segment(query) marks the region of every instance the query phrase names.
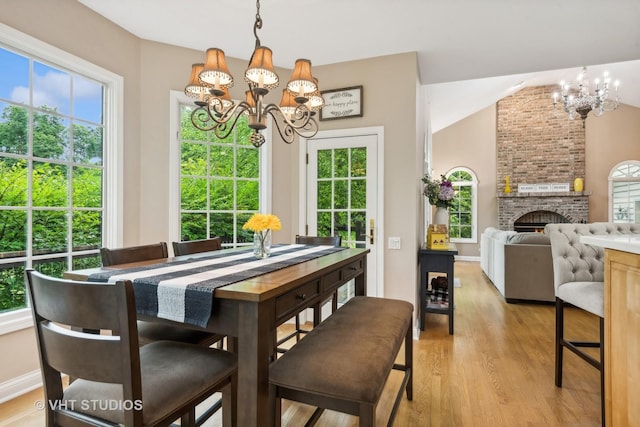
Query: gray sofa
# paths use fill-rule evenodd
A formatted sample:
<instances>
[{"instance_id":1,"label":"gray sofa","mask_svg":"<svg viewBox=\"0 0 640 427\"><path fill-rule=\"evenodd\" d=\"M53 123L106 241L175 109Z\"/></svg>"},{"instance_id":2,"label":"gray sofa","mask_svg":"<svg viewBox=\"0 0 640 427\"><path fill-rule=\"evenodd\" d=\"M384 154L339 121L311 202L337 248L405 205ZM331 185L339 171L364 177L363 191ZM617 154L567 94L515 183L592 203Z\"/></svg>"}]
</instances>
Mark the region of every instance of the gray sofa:
<instances>
[{"instance_id":1,"label":"gray sofa","mask_svg":"<svg viewBox=\"0 0 640 427\"><path fill-rule=\"evenodd\" d=\"M548 302L555 302L553 261L549 236L545 233L519 233L488 228L483 233L481 239L481 268L507 302L535 301ZM595 234L635 234L640 233L640 224L633 224L602 222L597 222L586 224L560 224L560 230L570 230L577 235L586 233Z\"/></svg>"},{"instance_id":2,"label":"gray sofa","mask_svg":"<svg viewBox=\"0 0 640 427\"><path fill-rule=\"evenodd\" d=\"M553 273L550 242L548 236L541 233L518 233L514 231L499 230L492 227L485 229L481 237L481 268L507 302L532 301L553 302L555 299L553 283Z\"/></svg>"}]
</instances>

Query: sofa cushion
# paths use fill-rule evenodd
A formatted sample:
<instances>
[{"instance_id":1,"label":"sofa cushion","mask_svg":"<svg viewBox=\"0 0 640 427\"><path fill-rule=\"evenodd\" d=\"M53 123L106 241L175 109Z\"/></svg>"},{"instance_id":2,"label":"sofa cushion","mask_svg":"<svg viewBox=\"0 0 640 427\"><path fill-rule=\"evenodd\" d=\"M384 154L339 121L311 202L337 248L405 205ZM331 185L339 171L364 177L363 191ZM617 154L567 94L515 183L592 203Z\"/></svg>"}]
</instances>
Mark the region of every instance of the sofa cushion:
<instances>
[{"instance_id":1,"label":"sofa cushion","mask_svg":"<svg viewBox=\"0 0 640 427\"><path fill-rule=\"evenodd\" d=\"M508 237L507 244L521 244L544 245L550 245L550 240L548 235L543 233L527 232L522 232Z\"/></svg>"}]
</instances>

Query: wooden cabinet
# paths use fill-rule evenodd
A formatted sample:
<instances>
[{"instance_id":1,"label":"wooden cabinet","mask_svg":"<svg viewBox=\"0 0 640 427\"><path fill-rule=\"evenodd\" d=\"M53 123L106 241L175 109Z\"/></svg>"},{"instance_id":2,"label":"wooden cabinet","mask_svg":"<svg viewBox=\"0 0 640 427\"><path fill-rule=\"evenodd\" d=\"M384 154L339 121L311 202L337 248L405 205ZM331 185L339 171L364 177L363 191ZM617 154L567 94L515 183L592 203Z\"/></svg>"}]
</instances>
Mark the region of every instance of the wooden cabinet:
<instances>
[{"instance_id":1,"label":"wooden cabinet","mask_svg":"<svg viewBox=\"0 0 640 427\"><path fill-rule=\"evenodd\" d=\"M640 406L637 401L640 394L640 255L606 248L605 253L605 414L607 426L640 426Z\"/></svg>"}]
</instances>

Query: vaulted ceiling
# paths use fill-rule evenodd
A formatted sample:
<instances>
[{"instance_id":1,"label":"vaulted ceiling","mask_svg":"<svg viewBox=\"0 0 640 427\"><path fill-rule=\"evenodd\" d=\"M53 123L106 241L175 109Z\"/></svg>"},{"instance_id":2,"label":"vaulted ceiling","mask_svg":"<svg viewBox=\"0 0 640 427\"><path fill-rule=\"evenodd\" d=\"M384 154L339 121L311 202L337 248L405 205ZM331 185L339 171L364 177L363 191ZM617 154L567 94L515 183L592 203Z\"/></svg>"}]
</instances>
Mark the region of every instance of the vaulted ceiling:
<instances>
[{"instance_id":1,"label":"vaulted ceiling","mask_svg":"<svg viewBox=\"0 0 640 427\"><path fill-rule=\"evenodd\" d=\"M263 0L259 10L264 23L259 33L262 44L273 48L275 65L290 69L297 57L310 58L315 66L411 51L417 51L420 77L430 104L432 131L437 131L511 93L515 86L548 84L574 79L583 66L588 66L592 77L606 69L621 82L620 95L624 103L640 108L640 2L636 0L540 0L536 1L478 0ZM207 47L221 47L228 56L248 59L254 46L253 31L256 2L246 0L78 0L88 7L141 38L205 51Z\"/></svg>"}]
</instances>

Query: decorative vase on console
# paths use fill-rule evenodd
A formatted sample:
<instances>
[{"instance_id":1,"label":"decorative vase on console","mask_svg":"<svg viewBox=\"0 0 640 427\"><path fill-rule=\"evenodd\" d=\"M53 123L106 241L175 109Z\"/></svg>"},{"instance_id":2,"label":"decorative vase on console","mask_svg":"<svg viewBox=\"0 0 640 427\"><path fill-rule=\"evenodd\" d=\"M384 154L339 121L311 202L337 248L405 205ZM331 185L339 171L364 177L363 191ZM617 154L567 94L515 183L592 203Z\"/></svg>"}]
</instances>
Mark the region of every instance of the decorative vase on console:
<instances>
[{"instance_id":1,"label":"decorative vase on console","mask_svg":"<svg viewBox=\"0 0 640 427\"><path fill-rule=\"evenodd\" d=\"M439 206L437 206L436 209L435 214L433 218L433 223L436 224L443 224L447 225L448 228L449 224L449 215L448 208Z\"/></svg>"}]
</instances>

